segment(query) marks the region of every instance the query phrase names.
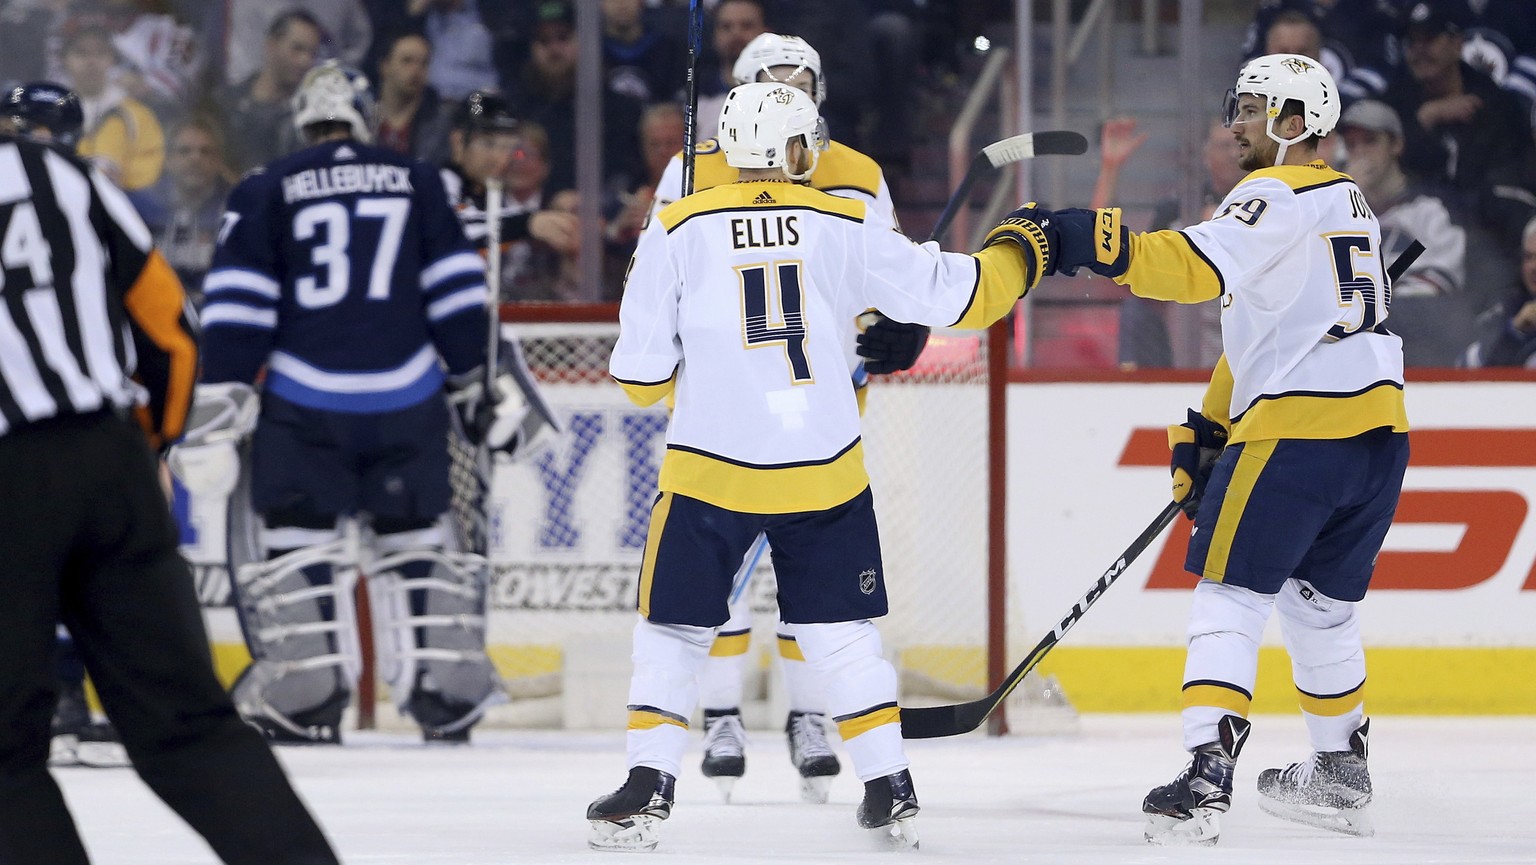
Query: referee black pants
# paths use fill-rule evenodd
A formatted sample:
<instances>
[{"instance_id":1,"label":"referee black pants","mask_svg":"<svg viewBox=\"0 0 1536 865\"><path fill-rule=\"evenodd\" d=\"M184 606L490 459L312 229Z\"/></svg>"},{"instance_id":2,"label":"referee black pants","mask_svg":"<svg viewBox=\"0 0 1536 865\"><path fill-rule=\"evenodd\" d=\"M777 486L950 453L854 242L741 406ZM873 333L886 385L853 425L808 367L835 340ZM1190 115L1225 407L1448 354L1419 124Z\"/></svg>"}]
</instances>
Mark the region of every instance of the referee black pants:
<instances>
[{"instance_id":1,"label":"referee black pants","mask_svg":"<svg viewBox=\"0 0 1536 865\"><path fill-rule=\"evenodd\" d=\"M176 550L176 530L158 481L156 462L139 430L111 412L43 421L0 437L0 863L7 865L82 865L89 862L60 792L46 766L56 692L53 661L56 623L63 621L73 635L104 706L143 781L232 865L332 865L338 860L258 732L244 724L216 678L191 574Z\"/></svg>"}]
</instances>

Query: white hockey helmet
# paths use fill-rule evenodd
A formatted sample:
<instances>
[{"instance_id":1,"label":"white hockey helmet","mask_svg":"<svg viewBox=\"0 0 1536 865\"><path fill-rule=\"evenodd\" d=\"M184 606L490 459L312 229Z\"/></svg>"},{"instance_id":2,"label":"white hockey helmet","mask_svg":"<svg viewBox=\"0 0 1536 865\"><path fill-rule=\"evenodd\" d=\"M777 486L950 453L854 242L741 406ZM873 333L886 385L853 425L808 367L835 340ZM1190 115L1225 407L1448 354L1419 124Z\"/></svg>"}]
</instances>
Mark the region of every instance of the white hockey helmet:
<instances>
[{"instance_id":1,"label":"white hockey helmet","mask_svg":"<svg viewBox=\"0 0 1536 865\"><path fill-rule=\"evenodd\" d=\"M809 71L812 76L812 96L818 109L826 98L826 88L819 53L802 38L774 33L762 33L755 37L741 52L732 70L736 85L758 82L760 74L766 73L769 80L781 82L803 70ZM770 70L782 66L795 67L794 71L781 77L775 77Z\"/></svg>"},{"instance_id":2,"label":"white hockey helmet","mask_svg":"<svg viewBox=\"0 0 1536 865\"><path fill-rule=\"evenodd\" d=\"M327 122L342 122L349 126L354 138L364 143L372 143L375 114L375 103L368 80L363 74L352 68L343 66L332 60L311 69L305 75L292 100L294 127L303 135L307 126Z\"/></svg>"},{"instance_id":3,"label":"white hockey helmet","mask_svg":"<svg viewBox=\"0 0 1536 865\"><path fill-rule=\"evenodd\" d=\"M811 99L798 89L774 82L739 84L728 93L721 113L718 141L729 165L739 169L782 168L791 180L803 181L814 171L819 153L826 148L821 119ZM811 155L811 165L799 174L789 172L787 143L798 137Z\"/></svg>"},{"instance_id":4,"label":"white hockey helmet","mask_svg":"<svg viewBox=\"0 0 1536 865\"><path fill-rule=\"evenodd\" d=\"M1272 54L1256 58L1247 63L1239 73L1236 84L1228 94L1225 115L1228 127L1236 120L1237 97L1243 93L1265 97L1266 103L1266 135L1282 145L1276 161L1283 160L1285 148L1300 141L1309 135L1326 136L1335 128L1341 113L1340 96L1333 77L1321 63L1305 56L1292 54ZM1281 138L1273 128L1287 100L1297 100L1303 107L1304 132L1292 139Z\"/></svg>"}]
</instances>

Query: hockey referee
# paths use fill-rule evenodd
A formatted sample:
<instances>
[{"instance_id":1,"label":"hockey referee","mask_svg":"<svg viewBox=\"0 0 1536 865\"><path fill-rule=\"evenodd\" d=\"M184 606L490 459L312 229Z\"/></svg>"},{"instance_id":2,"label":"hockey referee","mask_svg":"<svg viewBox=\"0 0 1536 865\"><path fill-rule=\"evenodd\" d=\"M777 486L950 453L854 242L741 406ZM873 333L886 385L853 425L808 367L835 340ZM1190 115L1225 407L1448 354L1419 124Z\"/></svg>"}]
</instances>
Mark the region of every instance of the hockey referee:
<instances>
[{"instance_id":1,"label":"hockey referee","mask_svg":"<svg viewBox=\"0 0 1536 865\"><path fill-rule=\"evenodd\" d=\"M329 865L338 859L257 732L242 722L214 674L191 574L176 550L176 531L158 481L155 452L180 435L197 369L197 345L181 285L123 194L73 156L35 141L0 135L0 589L6 601L0 605L0 862L84 865L89 861L58 788L47 770L51 716L57 698L53 661L56 624L63 622L74 635L99 694L141 778L230 865Z\"/></svg>"}]
</instances>

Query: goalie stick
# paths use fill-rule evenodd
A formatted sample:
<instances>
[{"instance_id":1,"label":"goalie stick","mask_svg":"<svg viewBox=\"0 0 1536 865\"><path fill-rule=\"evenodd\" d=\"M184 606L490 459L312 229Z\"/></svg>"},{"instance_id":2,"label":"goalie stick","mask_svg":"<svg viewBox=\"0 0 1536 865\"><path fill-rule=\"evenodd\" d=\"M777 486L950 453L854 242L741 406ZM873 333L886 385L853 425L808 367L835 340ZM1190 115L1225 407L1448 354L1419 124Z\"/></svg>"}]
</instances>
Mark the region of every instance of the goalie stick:
<instances>
[{"instance_id":1,"label":"goalie stick","mask_svg":"<svg viewBox=\"0 0 1536 865\"><path fill-rule=\"evenodd\" d=\"M1037 156L1054 155L1079 155L1087 152L1088 142L1084 136L1074 131L1057 130L1017 135L997 141L984 147L975 155L962 181L947 201L927 240L940 241L959 210L967 201L974 186L987 171Z\"/></svg>"},{"instance_id":2,"label":"goalie stick","mask_svg":"<svg viewBox=\"0 0 1536 865\"><path fill-rule=\"evenodd\" d=\"M1008 675L997 689L979 700L950 705L901 709L902 737L908 739L937 738L963 734L977 729L1022 681L1025 677L1083 616L1086 612L1165 529L1181 510L1179 502L1170 502L1097 581L1053 630L1040 640L1022 662ZM1425 250L1424 245L1415 239L1388 267L1386 273L1389 283L1397 281Z\"/></svg>"}]
</instances>

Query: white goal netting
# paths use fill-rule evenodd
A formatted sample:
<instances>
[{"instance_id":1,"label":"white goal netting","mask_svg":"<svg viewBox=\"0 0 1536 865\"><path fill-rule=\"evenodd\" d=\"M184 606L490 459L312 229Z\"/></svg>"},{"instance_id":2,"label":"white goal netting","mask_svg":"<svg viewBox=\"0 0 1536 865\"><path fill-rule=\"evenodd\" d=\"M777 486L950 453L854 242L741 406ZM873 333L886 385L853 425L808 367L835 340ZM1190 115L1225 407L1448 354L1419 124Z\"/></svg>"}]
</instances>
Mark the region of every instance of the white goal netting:
<instances>
[{"instance_id":1,"label":"white goal netting","mask_svg":"<svg viewBox=\"0 0 1536 865\"><path fill-rule=\"evenodd\" d=\"M623 723L637 578L666 435L666 409L634 407L607 375L607 359L618 334L616 323L542 322L509 325L566 429L550 448L527 461L498 467L491 490L489 643L514 700L491 721L588 727ZM986 342L983 334L935 332L918 368L902 375L876 377L869 387L863 431L883 545L891 614L879 622L887 654L900 670L904 703L917 704L973 699L985 692L987 635L988 457ZM766 556L754 580L753 664L746 694L763 709L776 698L776 677L771 668L775 616L772 570Z\"/></svg>"}]
</instances>

